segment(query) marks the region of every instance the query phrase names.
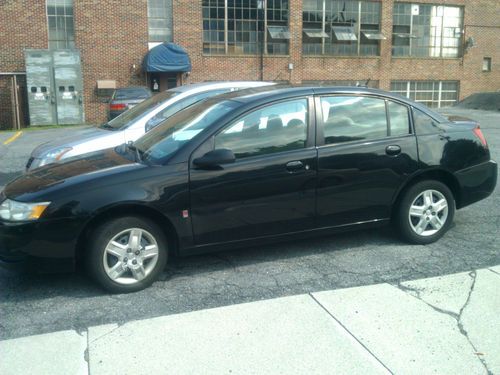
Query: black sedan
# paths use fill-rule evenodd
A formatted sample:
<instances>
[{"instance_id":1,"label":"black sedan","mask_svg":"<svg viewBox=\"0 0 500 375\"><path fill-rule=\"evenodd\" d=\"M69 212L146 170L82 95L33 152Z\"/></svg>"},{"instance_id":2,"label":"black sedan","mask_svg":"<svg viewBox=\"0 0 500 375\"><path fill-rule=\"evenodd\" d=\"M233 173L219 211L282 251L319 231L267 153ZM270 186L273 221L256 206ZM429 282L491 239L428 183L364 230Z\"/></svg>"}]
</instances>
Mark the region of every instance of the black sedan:
<instances>
[{"instance_id":1,"label":"black sedan","mask_svg":"<svg viewBox=\"0 0 500 375\"><path fill-rule=\"evenodd\" d=\"M275 240L318 235L339 230L393 223L407 242L426 245L440 238L450 227L456 210L485 198L495 189L498 165L491 160L487 143L478 125L469 121L451 121L421 105L382 91L363 88L292 88L274 87L226 94L194 105L173 116L134 143L34 170L9 184L0 197L0 258L3 265L31 265L41 272L73 267L80 261L103 287L113 292L137 291L150 285L164 268L169 254L185 255Z\"/></svg>"}]
</instances>

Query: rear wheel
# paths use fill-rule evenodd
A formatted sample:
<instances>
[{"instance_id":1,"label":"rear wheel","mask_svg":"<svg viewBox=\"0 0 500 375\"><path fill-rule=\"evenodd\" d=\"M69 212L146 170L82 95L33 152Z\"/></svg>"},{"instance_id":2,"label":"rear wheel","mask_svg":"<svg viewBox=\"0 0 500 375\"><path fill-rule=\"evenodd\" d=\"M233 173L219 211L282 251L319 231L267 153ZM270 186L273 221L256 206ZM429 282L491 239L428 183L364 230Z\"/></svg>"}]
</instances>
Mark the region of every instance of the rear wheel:
<instances>
[{"instance_id":1,"label":"rear wheel","mask_svg":"<svg viewBox=\"0 0 500 375\"><path fill-rule=\"evenodd\" d=\"M167 260L167 242L163 233L159 227L149 219L138 217L123 217L111 220L101 225L92 233L87 260L87 267L92 277L104 288L114 293L124 293L137 291L145 288L153 283L164 268Z\"/></svg>"},{"instance_id":2,"label":"rear wheel","mask_svg":"<svg viewBox=\"0 0 500 375\"><path fill-rule=\"evenodd\" d=\"M426 244L434 242L443 236L449 228L453 221L455 210L455 203L453 195L448 187L444 184L438 181L427 180L419 182L407 190L401 200L397 212L396 223L403 238L409 242L419 244Z\"/></svg>"}]
</instances>

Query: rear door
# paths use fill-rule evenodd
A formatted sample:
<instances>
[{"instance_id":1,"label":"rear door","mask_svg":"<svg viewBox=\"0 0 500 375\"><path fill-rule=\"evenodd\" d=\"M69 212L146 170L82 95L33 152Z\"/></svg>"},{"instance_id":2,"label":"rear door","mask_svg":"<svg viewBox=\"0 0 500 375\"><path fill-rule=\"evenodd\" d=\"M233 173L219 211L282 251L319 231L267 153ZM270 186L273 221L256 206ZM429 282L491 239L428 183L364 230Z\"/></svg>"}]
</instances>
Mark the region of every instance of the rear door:
<instances>
[{"instance_id":1,"label":"rear door","mask_svg":"<svg viewBox=\"0 0 500 375\"><path fill-rule=\"evenodd\" d=\"M199 155L195 153L192 157L197 157L212 149L231 149L236 157L236 162L210 170L197 169L192 165L190 173L191 214L196 244L201 245L276 235L289 232L306 230L314 227L317 168L316 169L317 152L314 146L314 124L312 120L310 108L313 104L312 98L303 97L270 104L254 109L242 117L232 122L200 148Z\"/></svg>"},{"instance_id":2,"label":"rear door","mask_svg":"<svg viewBox=\"0 0 500 375\"><path fill-rule=\"evenodd\" d=\"M398 190L410 174L418 169L417 143L411 127L410 109L404 104L379 97L349 95L319 96L316 100L318 111L318 116L322 118L321 127L318 127L319 177L317 202L319 227L327 227L390 218L391 204Z\"/></svg>"}]
</instances>

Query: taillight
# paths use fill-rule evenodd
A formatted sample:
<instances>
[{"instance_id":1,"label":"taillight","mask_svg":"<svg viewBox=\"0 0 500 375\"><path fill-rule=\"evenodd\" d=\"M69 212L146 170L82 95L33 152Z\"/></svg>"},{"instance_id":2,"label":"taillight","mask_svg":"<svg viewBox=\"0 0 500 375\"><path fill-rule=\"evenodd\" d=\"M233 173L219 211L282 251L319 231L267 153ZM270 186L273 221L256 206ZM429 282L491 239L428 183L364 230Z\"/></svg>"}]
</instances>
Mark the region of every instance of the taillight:
<instances>
[{"instance_id":1,"label":"taillight","mask_svg":"<svg viewBox=\"0 0 500 375\"><path fill-rule=\"evenodd\" d=\"M477 138L481 141L482 145L487 148L488 146L486 139L483 134L481 130L479 124L477 127L473 129L473 132Z\"/></svg>"},{"instance_id":2,"label":"taillight","mask_svg":"<svg viewBox=\"0 0 500 375\"><path fill-rule=\"evenodd\" d=\"M126 104L110 104L110 110L124 110L126 108Z\"/></svg>"}]
</instances>

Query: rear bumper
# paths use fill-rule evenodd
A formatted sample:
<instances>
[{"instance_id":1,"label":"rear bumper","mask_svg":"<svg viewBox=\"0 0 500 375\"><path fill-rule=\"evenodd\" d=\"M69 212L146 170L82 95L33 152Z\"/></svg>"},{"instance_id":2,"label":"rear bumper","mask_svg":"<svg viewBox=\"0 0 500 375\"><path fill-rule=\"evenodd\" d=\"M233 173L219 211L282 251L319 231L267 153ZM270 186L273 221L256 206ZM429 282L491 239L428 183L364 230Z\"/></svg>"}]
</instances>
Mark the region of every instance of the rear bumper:
<instances>
[{"instance_id":1,"label":"rear bumper","mask_svg":"<svg viewBox=\"0 0 500 375\"><path fill-rule=\"evenodd\" d=\"M16 270L26 270L45 273L50 272L55 272L70 271L74 269L75 259L75 249L78 233L78 229L80 226L76 220L68 219L60 219L41 222L8 223L4 222L0 222L0 267Z\"/></svg>"},{"instance_id":2,"label":"rear bumper","mask_svg":"<svg viewBox=\"0 0 500 375\"><path fill-rule=\"evenodd\" d=\"M460 186L460 198L456 208L462 208L476 202L486 198L493 192L497 184L498 168L497 163L491 159L490 161L462 170L456 172L455 175Z\"/></svg>"}]
</instances>

